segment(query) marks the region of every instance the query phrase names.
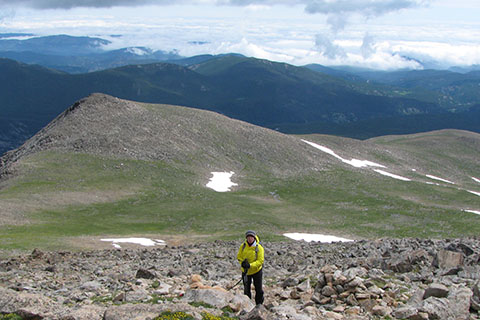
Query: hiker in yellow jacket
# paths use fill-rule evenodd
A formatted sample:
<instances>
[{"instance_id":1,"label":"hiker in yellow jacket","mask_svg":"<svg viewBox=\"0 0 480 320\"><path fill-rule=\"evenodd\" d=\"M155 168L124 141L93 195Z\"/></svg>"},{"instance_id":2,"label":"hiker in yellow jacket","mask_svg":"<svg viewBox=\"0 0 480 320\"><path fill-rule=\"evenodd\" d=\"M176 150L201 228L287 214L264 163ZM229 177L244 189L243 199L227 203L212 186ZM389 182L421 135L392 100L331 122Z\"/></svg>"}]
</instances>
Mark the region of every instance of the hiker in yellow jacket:
<instances>
[{"instance_id":1,"label":"hiker in yellow jacket","mask_svg":"<svg viewBox=\"0 0 480 320\"><path fill-rule=\"evenodd\" d=\"M258 237L253 230L248 230L245 235L247 240L240 246L237 256L238 262L241 264L244 288L244 294L251 298L251 283L253 278L255 290L255 301L257 305L263 303L264 299L264 294L262 286L263 269L262 269L264 261L264 248L260 245Z\"/></svg>"}]
</instances>

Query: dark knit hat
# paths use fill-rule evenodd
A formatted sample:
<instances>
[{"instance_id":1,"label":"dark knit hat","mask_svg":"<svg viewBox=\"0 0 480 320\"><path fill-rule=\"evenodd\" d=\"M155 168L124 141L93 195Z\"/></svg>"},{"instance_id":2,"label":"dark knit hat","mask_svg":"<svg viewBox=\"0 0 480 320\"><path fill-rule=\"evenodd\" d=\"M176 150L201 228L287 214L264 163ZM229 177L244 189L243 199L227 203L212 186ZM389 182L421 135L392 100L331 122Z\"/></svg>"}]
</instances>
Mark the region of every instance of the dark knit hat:
<instances>
[{"instance_id":1,"label":"dark knit hat","mask_svg":"<svg viewBox=\"0 0 480 320\"><path fill-rule=\"evenodd\" d=\"M248 230L245 234L246 237L250 235L251 236L255 237L256 235L256 233L254 231L250 230Z\"/></svg>"}]
</instances>

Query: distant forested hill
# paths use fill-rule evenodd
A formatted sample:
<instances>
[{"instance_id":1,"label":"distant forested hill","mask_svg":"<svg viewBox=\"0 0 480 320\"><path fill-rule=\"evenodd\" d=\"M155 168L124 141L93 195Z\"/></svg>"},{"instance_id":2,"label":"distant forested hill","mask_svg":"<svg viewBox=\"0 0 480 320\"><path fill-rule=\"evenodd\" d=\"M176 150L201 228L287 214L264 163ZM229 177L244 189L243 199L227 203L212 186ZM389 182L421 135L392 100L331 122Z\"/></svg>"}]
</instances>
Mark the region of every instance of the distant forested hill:
<instances>
[{"instance_id":1,"label":"distant forested hill","mask_svg":"<svg viewBox=\"0 0 480 320\"><path fill-rule=\"evenodd\" d=\"M414 94L405 97L383 84L375 85L362 81L350 80L287 64L232 55L215 57L204 57L191 61L198 63L187 66L165 63L133 65L83 74L70 74L33 65L28 65L7 59L0 59L0 154L17 146L40 129L75 101L92 93L99 92L126 99L145 102L175 104L210 110L258 125L292 133L328 133L363 138L394 133L414 133L433 129L452 128L480 131L480 119L471 116L477 113L478 107L464 105L455 113L448 112L447 108L427 99L415 98Z\"/></svg>"}]
</instances>

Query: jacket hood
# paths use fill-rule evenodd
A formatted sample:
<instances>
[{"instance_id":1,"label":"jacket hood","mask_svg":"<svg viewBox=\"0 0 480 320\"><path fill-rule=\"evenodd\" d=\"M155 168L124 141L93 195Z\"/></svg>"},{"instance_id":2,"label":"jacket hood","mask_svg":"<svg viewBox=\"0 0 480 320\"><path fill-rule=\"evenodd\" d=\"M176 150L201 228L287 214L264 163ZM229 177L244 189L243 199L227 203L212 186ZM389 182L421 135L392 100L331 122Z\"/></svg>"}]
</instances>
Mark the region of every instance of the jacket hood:
<instances>
[{"instance_id":1,"label":"jacket hood","mask_svg":"<svg viewBox=\"0 0 480 320\"><path fill-rule=\"evenodd\" d=\"M260 241L258 235L256 235L255 238L256 244L258 245ZM244 242L248 245L248 243L246 239L245 240Z\"/></svg>"}]
</instances>

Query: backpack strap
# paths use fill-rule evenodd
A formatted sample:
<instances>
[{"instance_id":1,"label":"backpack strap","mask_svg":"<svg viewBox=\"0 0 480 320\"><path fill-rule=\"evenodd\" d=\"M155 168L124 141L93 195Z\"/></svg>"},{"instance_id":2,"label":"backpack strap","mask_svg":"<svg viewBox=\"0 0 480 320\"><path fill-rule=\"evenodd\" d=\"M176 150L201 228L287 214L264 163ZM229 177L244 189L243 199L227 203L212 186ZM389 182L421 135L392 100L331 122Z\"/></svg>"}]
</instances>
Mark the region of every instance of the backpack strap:
<instances>
[{"instance_id":1,"label":"backpack strap","mask_svg":"<svg viewBox=\"0 0 480 320\"><path fill-rule=\"evenodd\" d=\"M257 245L255 247L255 260L259 259L258 258L258 242ZM242 253L245 248L246 246L246 244L244 241L242 248Z\"/></svg>"}]
</instances>

